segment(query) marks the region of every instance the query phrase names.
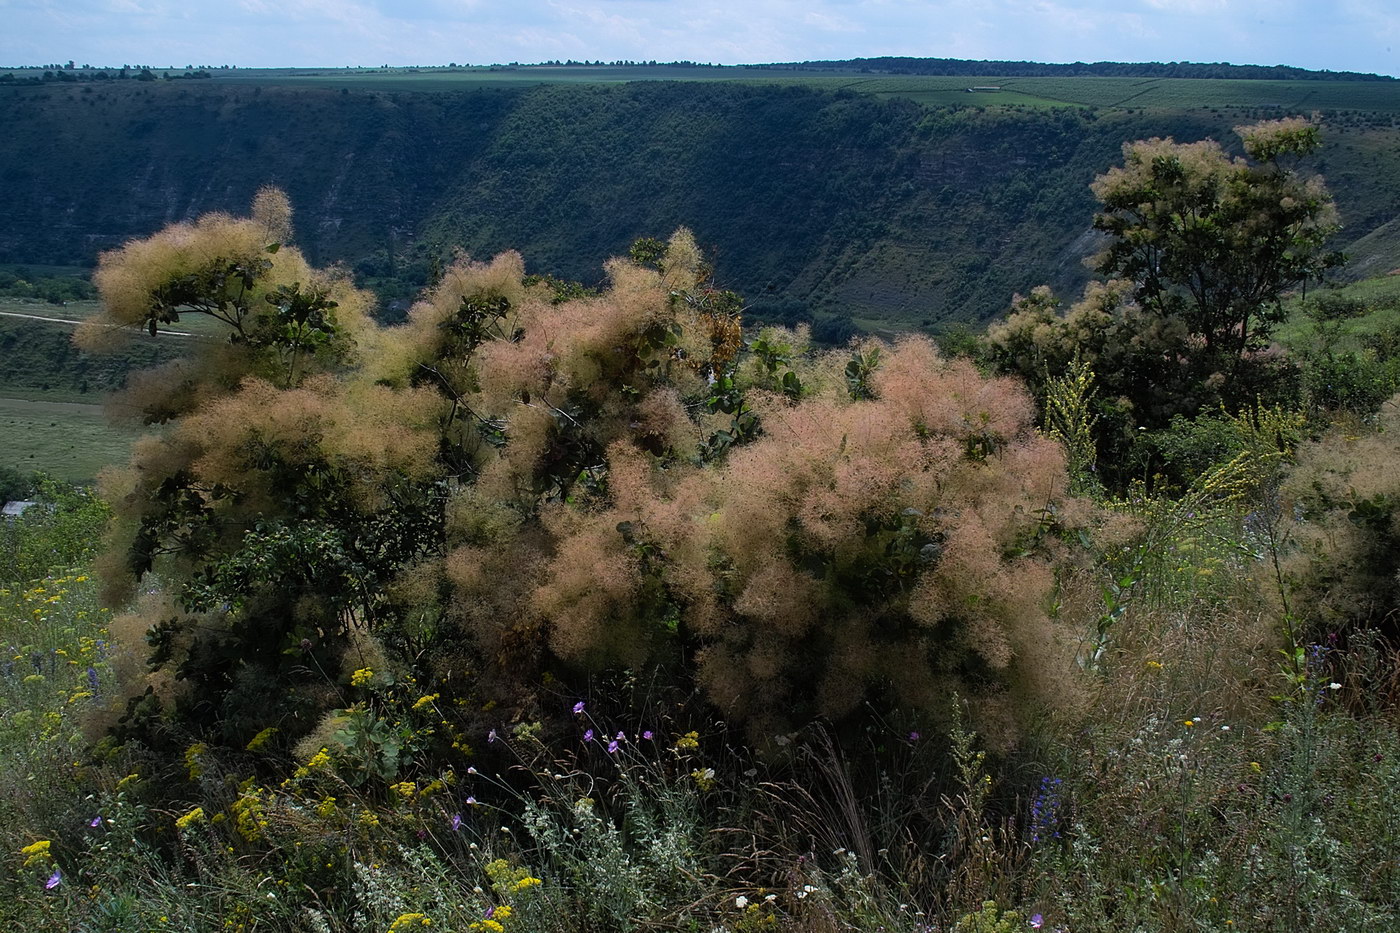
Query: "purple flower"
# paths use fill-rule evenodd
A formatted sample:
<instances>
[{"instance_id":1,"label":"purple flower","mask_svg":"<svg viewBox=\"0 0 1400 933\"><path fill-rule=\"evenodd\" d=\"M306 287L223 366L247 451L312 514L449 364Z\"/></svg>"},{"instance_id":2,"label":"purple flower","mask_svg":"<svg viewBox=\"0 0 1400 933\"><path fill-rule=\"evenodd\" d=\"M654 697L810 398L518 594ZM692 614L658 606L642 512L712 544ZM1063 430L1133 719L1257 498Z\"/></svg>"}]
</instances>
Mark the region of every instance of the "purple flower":
<instances>
[{"instance_id":1,"label":"purple flower","mask_svg":"<svg viewBox=\"0 0 1400 933\"><path fill-rule=\"evenodd\" d=\"M60 884L62 880L61 872L57 868L47 880L44 887L48 890L52 890Z\"/></svg>"},{"instance_id":2,"label":"purple flower","mask_svg":"<svg viewBox=\"0 0 1400 933\"><path fill-rule=\"evenodd\" d=\"M478 802L474 796L468 796L465 800L466 804L473 806L477 805Z\"/></svg>"},{"instance_id":3,"label":"purple flower","mask_svg":"<svg viewBox=\"0 0 1400 933\"><path fill-rule=\"evenodd\" d=\"M486 910L484 917L486 919L490 919L493 917L495 910L495 905Z\"/></svg>"},{"instance_id":4,"label":"purple flower","mask_svg":"<svg viewBox=\"0 0 1400 933\"><path fill-rule=\"evenodd\" d=\"M583 713L585 709L585 705L584 701L578 701L572 708L572 712L577 715Z\"/></svg>"},{"instance_id":5,"label":"purple flower","mask_svg":"<svg viewBox=\"0 0 1400 933\"><path fill-rule=\"evenodd\" d=\"M488 743L494 743L497 739L498 735L496 730L494 728L489 731L487 739Z\"/></svg>"},{"instance_id":6,"label":"purple flower","mask_svg":"<svg viewBox=\"0 0 1400 933\"><path fill-rule=\"evenodd\" d=\"M610 741L607 747L607 751L610 753L617 753L619 746L619 742L615 741Z\"/></svg>"},{"instance_id":7,"label":"purple flower","mask_svg":"<svg viewBox=\"0 0 1400 933\"><path fill-rule=\"evenodd\" d=\"M451 827L454 832L459 831L462 821L462 817L460 813L452 815L451 822Z\"/></svg>"},{"instance_id":8,"label":"purple flower","mask_svg":"<svg viewBox=\"0 0 1400 933\"><path fill-rule=\"evenodd\" d=\"M1043 925L1043 916L1039 913L1035 913L1030 919L1030 926L1034 929L1040 929Z\"/></svg>"},{"instance_id":9,"label":"purple flower","mask_svg":"<svg viewBox=\"0 0 1400 933\"><path fill-rule=\"evenodd\" d=\"M642 738L649 741L653 739L654 734L651 730L647 730L642 733Z\"/></svg>"},{"instance_id":10,"label":"purple flower","mask_svg":"<svg viewBox=\"0 0 1400 933\"><path fill-rule=\"evenodd\" d=\"M583 735L583 740L585 743L593 741L595 734L593 728L588 728Z\"/></svg>"},{"instance_id":11,"label":"purple flower","mask_svg":"<svg viewBox=\"0 0 1400 933\"><path fill-rule=\"evenodd\" d=\"M99 815L93 818L88 824L91 828L95 828L99 827L102 823L102 817Z\"/></svg>"},{"instance_id":12,"label":"purple flower","mask_svg":"<svg viewBox=\"0 0 1400 933\"><path fill-rule=\"evenodd\" d=\"M1062 802L1061 789L1062 779L1046 776L1041 779L1040 786L1032 801L1031 812L1031 836L1033 845L1049 840L1061 838L1060 828Z\"/></svg>"},{"instance_id":13,"label":"purple flower","mask_svg":"<svg viewBox=\"0 0 1400 933\"><path fill-rule=\"evenodd\" d=\"M626 737L624 731L620 731L616 734L615 739L620 742L625 740Z\"/></svg>"},{"instance_id":14,"label":"purple flower","mask_svg":"<svg viewBox=\"0 0 1400 933\"><path fill-rule=\"evenodd\" d=\"M908 736L908 740L911 742L918 742L921 737L920 733L917 731L911 731Z\"/></svg>"}]
</instances>

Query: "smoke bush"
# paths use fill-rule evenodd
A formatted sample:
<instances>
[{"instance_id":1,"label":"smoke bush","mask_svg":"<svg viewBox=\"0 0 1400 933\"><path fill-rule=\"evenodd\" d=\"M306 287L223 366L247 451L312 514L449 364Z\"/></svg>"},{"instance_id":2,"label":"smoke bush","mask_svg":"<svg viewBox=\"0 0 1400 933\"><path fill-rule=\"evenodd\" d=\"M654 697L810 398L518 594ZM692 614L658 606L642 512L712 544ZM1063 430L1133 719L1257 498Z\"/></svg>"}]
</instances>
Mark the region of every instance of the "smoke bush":
<instances>
[{"instance_id":1,"label":"smoke bush","mask_svg":"<svg viewBox=\"0 0 1400 933\"><path fill-rule=\"evenodd\" d=\"M376 328L360 313L367 301L342 280L308 268L292 249L262 246L291 222L266 193L249 221L215 216L130 244L103 258L104 323L149 328L195 311L226 323L231 340L179 365L179 379L137 382L145 417L174 419L166 433L138 444L131 467L104 480L121 520L107 566L131 584L156 569L175 598L146 620L156 663L193 687L183 701L194 718L246 739L274 712L262 686L277 677L308 730L329 678L343 678L349 650L370 636L419 676L466 689L524 706L547 673L659 664L761 735L817 716L844 717L866 700L944 709L949 691L982 698L988 711L1053 690L1070 652L1050 614L1060 531L1074 516L1061 447L1033 430L1031 398L1012 380L983 378L967 361L946 361L922 338L821 355L803 351L801 336L769 330L740 352L738 297L711 288L692 236L680 230L649 265L614 259L602 293L569 298L528 278L516 253L483 264L459 257L398 327Z\"/></svg>"}]
</instances>

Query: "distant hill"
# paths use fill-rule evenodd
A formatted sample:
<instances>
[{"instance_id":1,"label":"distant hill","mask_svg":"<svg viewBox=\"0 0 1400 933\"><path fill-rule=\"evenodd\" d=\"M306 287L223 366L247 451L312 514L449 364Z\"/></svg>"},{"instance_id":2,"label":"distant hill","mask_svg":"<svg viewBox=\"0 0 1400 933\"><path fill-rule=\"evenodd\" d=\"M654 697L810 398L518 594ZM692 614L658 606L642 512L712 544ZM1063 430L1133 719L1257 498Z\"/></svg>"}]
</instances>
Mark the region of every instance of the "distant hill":
<instances>
[{"instance_id":1,"label":"distant hill","mask_svg":"<svg viewBox=\"0 0 1400 933\"><path fill-rule=\"evenodd\" d=\"M214 71L211 79L0 85L0 263L92 264L100 250L210 210L243 211L261 184L284 186L296 207L296 239L317 263L344 262L397 313L455 247L480 257L519 248L533 271L596 283L604 262L641 236L662 236L688 224L714 259L718 281L747 295L756 319L814 323L824 337L838 338L853 326L881 331L981 322L1005 310L1012 295L1044 282L1073 291L1087 278L1082 260L1093 252L1091 179L1119 160L1123 141L1157 135L1234 142L1231 126L1267 117L1321 111L1326 146L1314 161L1337 195L1346 227L1337 244L1355 255L1355 275L1381 273L1400 264L1400 98L1386 83L1101 77L1004 77L999 92L968 94L960 77L767 73L748 81L742 68L713 69L717 80L626 80L636 69L562 66L539 69L375 73Z\"/></svg>"}]
</instances>

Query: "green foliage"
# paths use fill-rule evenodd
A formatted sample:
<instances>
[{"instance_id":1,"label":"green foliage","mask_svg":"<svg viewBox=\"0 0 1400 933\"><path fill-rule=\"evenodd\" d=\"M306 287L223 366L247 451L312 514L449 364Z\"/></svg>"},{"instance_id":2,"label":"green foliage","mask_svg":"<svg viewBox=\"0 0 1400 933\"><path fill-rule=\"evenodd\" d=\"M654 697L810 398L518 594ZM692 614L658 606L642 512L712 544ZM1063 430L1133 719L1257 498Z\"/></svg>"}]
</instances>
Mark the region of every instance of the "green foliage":
<instances>
[{"instance_id":1,"label":"green foliage","mask_svg":"<svg viewBox=\"0 0 1400 933\"><path fill-rule=\"evenodd\" d=\"M953 928L954 933L1018 933L1022 928L1022 919L1016 910L1001 910L995 901L984 901L978 911L960 917Z\"/></svg>"},{"instance_id":2,"label":"green foliage","mask_svg":"<svg viewBox=\"0 0 1400 933\"><path fill-rule=\"evenodd\" d=\"M1098 417L1091 409L1090 402L1093 393L1094 373L1082 359L1076 359L1064 376L1051 376L1046 383L1044 405L1044 418L1050 434L1064 445L1068 456L1068 466L1076 486L1075 493L1088 494L1098 488L1098 481L1094 476L1096 459L1095 428Z\"/></svg>"},{"instance_id":3,"label":"green foliage","mask_svg":"<svg viewBox=\"0 0 1400 933\"><path fill-rule=\"evenodd\" d=\"M6 466L0 466L0 506L24 499L32 489L32 480L16 469Z\"/></svg>"},{"instance_id":4,"label":"green foliage","mask_svg":"<svg viewBox=\"0 0 1400 933\"><path fill-rule=\"evenodd\" d=\"M73 487L40 474L25 482L26 488L32 483L32 493L37 504L16 517L0 519L0 580L15 582L37 579L50 570L77 566L90 560L99 544L110 515L108 506L86 489Z\"/></svg>"},{"instance_id":5,"label":"green foliage","mask_svg":"<svg viewBox=\"0 0 1400 933\"><path fill-rule=\"evenodd\" d=\"M1080 462L1089 454L1087 427L1091 420L1099 425L1093 445L1108 488L1123 489L1132 478L1150 481L1159 473L1179 487L1226 453L1224 437L1208 440L1212 424L1210 408L1237 410L1264 405L1296 406L1304 384L1327 383L1328 353L1301 378L1294 364L1264 345L1273 328L1284 316L1283 291L1318 277L1339 259L1322 246L1336 227L1331 199L1318 179L1304 180L1279 162L1283 157L1307 155L1318 146L1317 128L1301 120L1282 120L1237 129L1261 165L1230 158L1212 140L1187 145L1157 138L1124 145L1125 165L1098 177L1093 188L1105 206L1094 224L1113 238L1097 263L1100 272L1117 278L1087 286L1083 298L1062 315L1048 287L1017 298L1007 321L988 329L986 356L999 371L1020 373L1036 389L1049 428L1069 440L1066 427L1078 423L1074 452ZM1060 376L1081 363L1100 375L1099 394L1092 411ZM1063 407L1072 402L1079 410L1071 419ZM1359 381L1385 385L1373 376Z\"/></svg>"}]
</instances>

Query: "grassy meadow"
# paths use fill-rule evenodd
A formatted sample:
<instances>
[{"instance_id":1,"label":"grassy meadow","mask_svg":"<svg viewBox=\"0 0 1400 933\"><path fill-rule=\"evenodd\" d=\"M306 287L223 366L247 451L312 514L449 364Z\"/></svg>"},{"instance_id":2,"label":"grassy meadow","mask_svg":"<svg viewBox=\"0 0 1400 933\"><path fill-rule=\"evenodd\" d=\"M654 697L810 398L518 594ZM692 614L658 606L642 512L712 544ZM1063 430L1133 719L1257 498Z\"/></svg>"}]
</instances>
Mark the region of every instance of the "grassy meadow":
<instances>
[{"instance_id":1,"label":"grassy meadow","mask_svg":"<svg viewBox=\"0 0 1400 933\"><path fill-rule=\"evenodd\" d=\"M26 474L39 470L68 483L90 484L104 467L124 461L132 443L142 432L136 428L113 426L101 404L0 397L0 433L4 438L1 466L9 467Z\"/></svg>"}]
</instances>

